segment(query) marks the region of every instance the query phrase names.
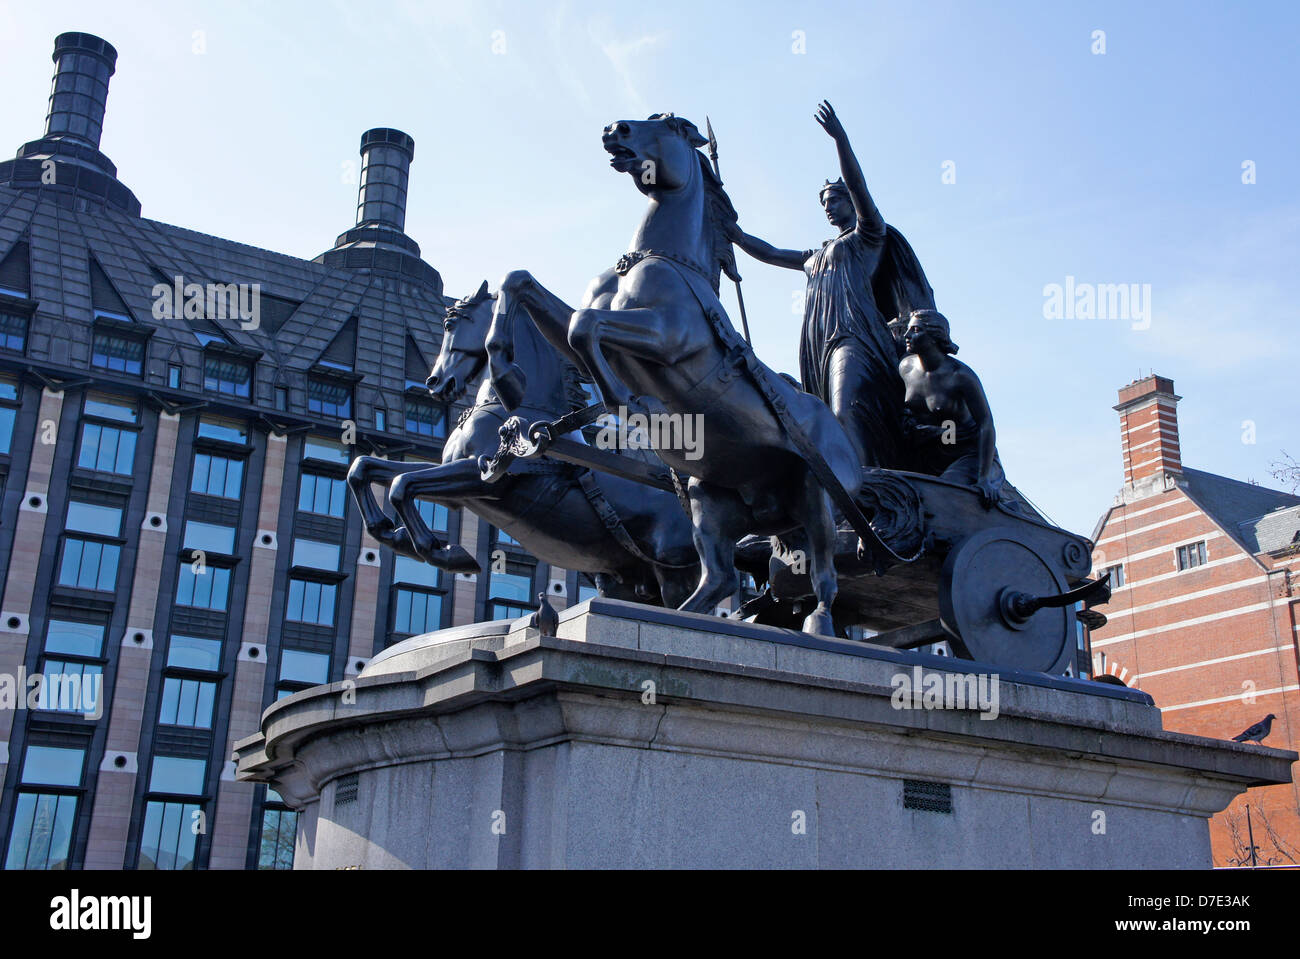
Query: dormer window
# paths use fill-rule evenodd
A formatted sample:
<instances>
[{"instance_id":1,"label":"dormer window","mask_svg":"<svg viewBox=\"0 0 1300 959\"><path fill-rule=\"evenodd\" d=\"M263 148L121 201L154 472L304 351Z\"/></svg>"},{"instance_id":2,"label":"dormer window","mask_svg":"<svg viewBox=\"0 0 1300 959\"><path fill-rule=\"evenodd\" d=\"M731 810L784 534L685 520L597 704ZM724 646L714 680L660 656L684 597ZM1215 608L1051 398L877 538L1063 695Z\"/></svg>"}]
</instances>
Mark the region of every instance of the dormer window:
<instances>
[{"instance_id":1,"label":"dormer window","mask_svg":"<svg viewBox=\"0 0 1300 959\"><path fill-rule=\"evenodd\" d=\"M308 409L311 413L343 420L350 419L352 415L352 387L344 382L323 379L309 378L307 386Z\"/></svg>"},{"instance_id":2,"label":"dormer window","mask_svg":"<svg viewBox=\"0 0 1300 959\"><path fill-rule=\"evenodd\" d=\"M253 364L226 354L208 353L204 357L204 389L244 399L250 398L253 376Z\"/></svg>"},{"instance_id":3,"label":"dormer window","mask_svg":"<svg viewBox=\"0 0 1300 959\"><path fill-rule=\"evenodd\" d=\"M0 307L0 349L20 353L25 351L28 329L28 318Z\"/></svg>"},{"instance_id":4,"label":"dormer window","mask_svg":"<svg viewBox=\"0 0 1300 959\"><path fill-rule=\"evenodd\" d=\"M94 332L92 351L92 366L98 369L122 373L138 377L143 376L143 364L145 352L145 341L137 336L133 336L117 330L107 329L99 329Z\"/></svg>"}]
</instances>

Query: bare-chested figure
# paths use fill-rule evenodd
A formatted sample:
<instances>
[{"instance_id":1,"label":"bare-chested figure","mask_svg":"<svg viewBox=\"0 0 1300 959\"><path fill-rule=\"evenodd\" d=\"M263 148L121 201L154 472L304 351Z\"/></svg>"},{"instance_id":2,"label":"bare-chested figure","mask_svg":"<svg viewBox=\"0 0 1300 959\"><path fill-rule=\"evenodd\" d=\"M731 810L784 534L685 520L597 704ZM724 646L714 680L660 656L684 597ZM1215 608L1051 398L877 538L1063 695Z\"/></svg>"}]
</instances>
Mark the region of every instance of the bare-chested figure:
<instances>
[{"instance_id":1,"label":"bare-chested figure","mask_svg":"<svg viewBox=\"0 0 1300 959\"><path fill-rule=\"evenodd\" d=\"M977 487L985 507L990 507L1000 498L1005 477L996 452L996 437L992 414L979 378L966 364L953 358L958 348L951 340L948 320L935 310L912 311L904 334L907 353L898 365L905 387L903 425L904 438L917 469L950 481Z\"/></svg>"}]
</instances>

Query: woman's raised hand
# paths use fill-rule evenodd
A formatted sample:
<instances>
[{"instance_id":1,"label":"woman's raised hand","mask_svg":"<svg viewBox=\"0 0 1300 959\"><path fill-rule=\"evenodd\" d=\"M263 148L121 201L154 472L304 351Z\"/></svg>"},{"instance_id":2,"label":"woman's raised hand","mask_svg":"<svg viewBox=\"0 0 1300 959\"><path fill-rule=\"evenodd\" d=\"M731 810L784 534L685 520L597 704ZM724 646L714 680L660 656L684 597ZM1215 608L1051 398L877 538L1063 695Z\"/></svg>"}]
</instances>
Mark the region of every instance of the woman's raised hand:
<instances>
[{"instance_id":1,"label":"woman's raised hand","mask_svg":"<svg viewBox=\"0 0 1300 959\"><path fill-rule=\"evenodd\" d=\"M818 107L815 119L832 138L838 141L848 136L829 101L823 101Z\"/></svg>"}]
</instances>

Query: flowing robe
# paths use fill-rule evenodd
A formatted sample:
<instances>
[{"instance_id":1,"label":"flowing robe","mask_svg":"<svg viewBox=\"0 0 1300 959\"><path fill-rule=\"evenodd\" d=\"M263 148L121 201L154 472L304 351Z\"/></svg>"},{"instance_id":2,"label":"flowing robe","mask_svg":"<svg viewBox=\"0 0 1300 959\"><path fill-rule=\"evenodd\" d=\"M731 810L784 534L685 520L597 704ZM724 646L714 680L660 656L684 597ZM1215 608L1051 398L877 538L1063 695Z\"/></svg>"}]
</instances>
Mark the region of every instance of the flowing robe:
<instances>
[{"instance_id":1,"label":"flowing robe","mask_svg":"<svg viewBox=\"0 0 1300 959\"><path fill-rule=\"evenodd\" d=\"M887 325L896 304L887 304L892 313L887 318L877 305L874 285L877 271L887 254L891 234L873 203L869 216L860 218L855 227L810 253L803 266L808 279L800 347L800 371L804 389L826 401L857 445L865 465L899 468L904 387L898 372L899 350Z\"/></svg>"}]
</instances>

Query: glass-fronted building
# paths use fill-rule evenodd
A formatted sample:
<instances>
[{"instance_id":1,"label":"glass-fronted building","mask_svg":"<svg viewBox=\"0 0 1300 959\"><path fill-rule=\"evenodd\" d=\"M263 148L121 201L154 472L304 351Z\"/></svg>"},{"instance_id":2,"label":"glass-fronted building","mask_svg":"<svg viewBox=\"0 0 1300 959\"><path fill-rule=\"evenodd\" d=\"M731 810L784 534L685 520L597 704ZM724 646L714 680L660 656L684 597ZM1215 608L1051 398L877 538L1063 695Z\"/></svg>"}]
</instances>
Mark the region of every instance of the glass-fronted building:
<instances>
[{"instance_id":1,"label":"glass-fronted building","mask_svg":"<svg viewBox=\"0 0 1300 959\"><path fill-rule=\"evenodd\" d=\"M363 170L356 225L310 262L149 220L98 147L108 81L117 59L112 46L88 34L62 34L55 43L56 74L45 135L0 166L0 801L0 848L5 868L287 868L292 862L295 815L277 794L234 779L232 744L256 731L262 711L277 699L309 686L355 676L376 652L411 635L455 624L529 614L541 589L561 608L595 594L585 576L541 564L507 535L470 514L423 501L423 516L440 537L475 554L485 573L452 576L384 550L366 534L344 479L351 459L362 452L413 462L439 462L447 426L459 412L434 401L422 384L438 351L445 305L441 278L404 231L406 179L415 143L399 130L371 130L362 137Z\"/></svg>"}]
</instances>

